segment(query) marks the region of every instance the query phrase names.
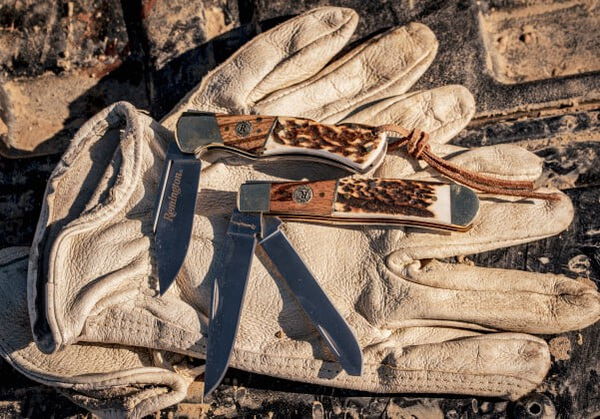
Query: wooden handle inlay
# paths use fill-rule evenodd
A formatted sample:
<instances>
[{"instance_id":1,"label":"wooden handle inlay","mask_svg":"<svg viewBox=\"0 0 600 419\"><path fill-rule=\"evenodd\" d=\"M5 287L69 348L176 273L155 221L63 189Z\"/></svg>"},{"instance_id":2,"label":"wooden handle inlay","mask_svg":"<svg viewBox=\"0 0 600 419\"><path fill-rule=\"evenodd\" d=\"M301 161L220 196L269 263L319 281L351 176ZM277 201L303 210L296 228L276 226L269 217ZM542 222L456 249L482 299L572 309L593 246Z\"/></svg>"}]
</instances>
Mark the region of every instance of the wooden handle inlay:
<instances>
[{"instance_id":1,"label":"wooden handle inlay","mask_svg":"<svg viewBox=\"0 0 600 419\"><path fill-rule=\"evenodd\" d=\"M327 151L349 159L359 164L364 162L372 151L377 150L383 139L377 128L359 124L333 125L321 124L311 120L298 118L279 117L273 131L273 137L276 142L287 146Z\"/></svg>"},{"instance_id":2,"label":"wooden handle inlay","mask_svg":"<svg viewBox=\"0 0 600 419\"><path fill-rule=\"evenodd\" d=\"M328 181L272 183L270 193L270 212L277 213L329 216L331 216L337 180L326 180Z\"/></svg>"},{"instance_id":3,"label":"wooden handle inlay","mask_svg":"<svg viewBox=\"0 0 600 419\"><path fill-rule=\"evenodd\" d=\"M435 188L436 183L396 179L361 179L345 178L339 180L336 201L334 205L334 210L341 213L401 215L429 218L435 217L434 213L428 209L437 199Z\"/></svg>"},{"instance_id":4,"label":"wooden handle inlay","mask_svg":"<svg viewBox=\"0 0 600 419\"><path fill-rule=\"evenodd\" d=\"M247 152L259 156L262 152L273 127L276 117L255 115L217 115L217 121L221 137L223 141L224 145L236 148Z\"/></svg>"}]
</instances>

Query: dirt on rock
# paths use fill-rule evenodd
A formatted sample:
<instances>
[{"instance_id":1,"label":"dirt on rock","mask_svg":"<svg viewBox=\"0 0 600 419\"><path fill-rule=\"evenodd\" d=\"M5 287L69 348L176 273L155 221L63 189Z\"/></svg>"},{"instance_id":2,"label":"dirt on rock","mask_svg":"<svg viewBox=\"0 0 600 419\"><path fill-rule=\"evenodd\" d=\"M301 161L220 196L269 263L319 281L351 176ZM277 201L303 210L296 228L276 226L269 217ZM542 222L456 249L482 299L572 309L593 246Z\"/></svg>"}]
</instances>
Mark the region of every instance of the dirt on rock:
<instances>
[{"instance_id":1,"label":"dirt on rock","mask_svg":"<svg viewBox=\"0 0 600 419\"><path fill-rule=\"evenodd\" d=\"M593 0L581 0L554 2L542 0L531 1L517 0L497 5L493 4L479 15L480 25L488 55L487 60L489 68L498 81L508 84L539 80L600 70L600 7L598 2Z\"/></svg>"},{"instance_id":2,"label":"dirt on rock","mask_svg":"<svg viewBox=\"0 0 600 419\"><path fill-rule=\"evenodd\" d=\"M570 358L571 343L568 337L564 336L559 336L554 338L549 341L549 346L551 355L553 356L555 360L569 360Z\"/></svg>"}]
</instances>

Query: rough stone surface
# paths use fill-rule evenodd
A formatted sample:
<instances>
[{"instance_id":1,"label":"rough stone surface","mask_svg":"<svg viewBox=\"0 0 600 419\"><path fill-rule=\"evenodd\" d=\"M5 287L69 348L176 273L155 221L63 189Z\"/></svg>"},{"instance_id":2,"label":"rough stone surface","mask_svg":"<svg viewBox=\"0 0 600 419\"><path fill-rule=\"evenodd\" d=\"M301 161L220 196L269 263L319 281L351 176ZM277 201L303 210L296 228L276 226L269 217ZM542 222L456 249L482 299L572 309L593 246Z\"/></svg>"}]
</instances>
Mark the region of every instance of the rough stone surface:
<instances>
[{"instance_id":1,"label":"rough stone surface","mask_svg":"<svg viewBox=\"0 0 600 419\"><path fill-rule=\"evenodd\" d=\"M129 40L119 0L90 0L78 1L52 0L41 2L33 0L1 0L0 5L0 122L0 140L5 146L0 149L0 154L16 157L24 152L36 154L56 153L64 150L69 139L80 125L93 114L116 100L126 99L147 109L146 87L134 63L127 62L129 54Z\"/></svg>"},{"instance_id":2,"label":"rough stone surface","mask_svg":"<svg viewBox=\"0 0 600 419\"><path fill-rule=\"evenodd\" d=\"M168 2L152 0L145 0L143 4L143 24L148 36L149 53L152 58L154 66L159 69L169 61L232 29L239 24L237 16L233 15L225 0L195 0L191 1L177 0Z\"/></svg>"},{"instance_id":3,"label":"rough stone surface","mask_svg":"<svg viewBox=\"0 0 600 419\"><path fill-rule=\"evenodd\" d=\"M0 4L0 67L5 74L15 77L30 77L39 76L49 71L54 73L85 68L91 73L103 73L123 57L128 40L120 6L117 0L49 1L40 2L33 0L3 0Z\"/></svg>"},{"instance_id":4,"label":"rough stone surface","mask_svg":"<svg viewBox=\"0 0 600 419\"><path fill-rule=\"evenodd\" d=\"M149 92L152 106L151 111L158 119L169 111L190 89L200 82L201 78L225 57L229 55L251 36L242 28L238 17L237 2L229 0L199 0L187 1L183 0L169 1L146 0L142 2L140 29L143 35L140 39L143 54L147 57L148 67L147 77L150 84Z\"/></svg>"}]
</instances>

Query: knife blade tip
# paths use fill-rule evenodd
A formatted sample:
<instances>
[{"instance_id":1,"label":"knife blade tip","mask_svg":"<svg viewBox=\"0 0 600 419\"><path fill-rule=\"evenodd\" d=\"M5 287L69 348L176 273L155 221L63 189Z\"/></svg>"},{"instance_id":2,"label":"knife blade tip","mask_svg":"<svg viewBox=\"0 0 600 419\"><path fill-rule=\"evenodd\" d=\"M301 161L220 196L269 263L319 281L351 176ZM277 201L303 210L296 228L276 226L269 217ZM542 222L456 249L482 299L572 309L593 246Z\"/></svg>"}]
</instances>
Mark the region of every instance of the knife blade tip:
<instances>
[{"instance_id":1,"label":"knife blade tip","mask_svg":"<svg viewBox=\"0 0 600 419\"><path fill-rule=\"evenodd\" d=\"M204 397L208 396L218 387L225 375L227 368L221 371L214 371L219 373L217 374L211 372L210 368L205 369L204 382Z\"/></svg>"}]
</instances>

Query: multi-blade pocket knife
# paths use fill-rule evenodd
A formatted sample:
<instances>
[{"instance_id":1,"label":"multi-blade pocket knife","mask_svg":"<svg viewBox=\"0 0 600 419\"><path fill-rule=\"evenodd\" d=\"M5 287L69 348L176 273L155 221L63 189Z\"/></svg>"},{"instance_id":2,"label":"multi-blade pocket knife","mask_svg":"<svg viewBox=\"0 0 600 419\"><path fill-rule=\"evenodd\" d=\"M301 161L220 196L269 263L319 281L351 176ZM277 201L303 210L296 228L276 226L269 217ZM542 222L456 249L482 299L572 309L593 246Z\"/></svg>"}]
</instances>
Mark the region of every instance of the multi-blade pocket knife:
<instances>
[{"instance_id":1,"label":"multi-blade pocket knife","mask_svg":"<svg viewBox=\"0 0 600 419\"><path fill-rule=\"evenodd\" d=\"M352 331L327 297L303 261L279 227L284 219L309 222L343 224L411 225L433 229L456 231L467 231L478 212L479 202L476 194L470 189L456 184L396 179L360 179L350 178L309 182L256 182L243 184L238 195L238 210L234 211L227 233L229 248L225 255L224 274L215 276L213 284L208 336L205 381L205 394L209 394L220 382L226 371L237 332L246 287L256 244L261 246L306 313L343 368L351 375L360 375L362 355Z\"/></svg>"}]
</instances>

